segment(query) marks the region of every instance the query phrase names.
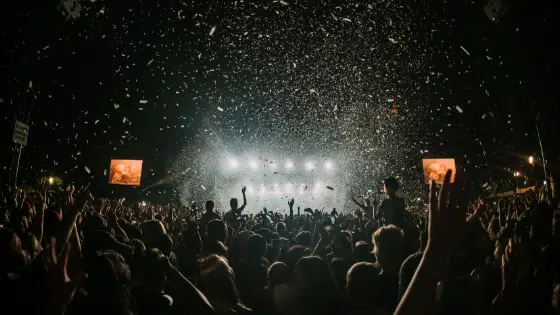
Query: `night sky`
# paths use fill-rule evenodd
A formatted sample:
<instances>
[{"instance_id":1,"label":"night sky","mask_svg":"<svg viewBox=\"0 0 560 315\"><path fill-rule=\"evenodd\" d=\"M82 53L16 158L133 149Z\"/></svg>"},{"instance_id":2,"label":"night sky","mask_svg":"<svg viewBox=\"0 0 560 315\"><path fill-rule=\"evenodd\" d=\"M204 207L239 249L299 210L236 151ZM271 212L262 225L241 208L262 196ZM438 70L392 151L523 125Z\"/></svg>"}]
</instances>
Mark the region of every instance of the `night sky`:
<instances>
[{"instance_id":1,"label":"night sky","mask_svg":"<svg viewBox=\"0 0 560 315\"><path fill-rule=\"evenodd\" d=\"M520 170L542 180L542 161L533 116L540 130L549 170L557 171L559 150L557 92L557 24L551 2L510 1L509 11L499 23L491 22L484 13L485 1L160 1L83 1L84 11L75 21L65 21L54 0L40 1L19 1L3 5L0 22L0 105L3 182L8 183L13 155L12 132L15 119L26 121L30 112L30 143L22 152L20 180L33 184L37 176L57 175L67 182L90 182L98 193L136 195L140 189L108 186L105 174L111 158L144 159L143 188L162 180L168 184L156 187L163 196L174 196L188 185L200 184L213 175L212 167L229 155L243 156L248 152L267 152L280 156L327 158L338 160L353 183L347 188L359 194L378 185L383 176L397 175L410 195L424 190L420 159L430 157L454 157L469 170L472 180L479 186L490 181L510 180L512 175L503 169ZM539 158L532 172L526 161L530 154ZM189 176L180 175L190 168Z\"/></svg>"}]
</instances>

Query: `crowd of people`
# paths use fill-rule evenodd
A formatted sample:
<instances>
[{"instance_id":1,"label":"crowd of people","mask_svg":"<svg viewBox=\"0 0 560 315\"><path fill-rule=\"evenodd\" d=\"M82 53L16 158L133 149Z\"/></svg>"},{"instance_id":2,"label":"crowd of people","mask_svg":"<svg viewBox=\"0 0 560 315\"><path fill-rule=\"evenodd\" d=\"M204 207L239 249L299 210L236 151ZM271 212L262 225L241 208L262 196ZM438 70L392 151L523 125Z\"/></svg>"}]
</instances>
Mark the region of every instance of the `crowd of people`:
<instances>
[{"instance_id":1,"label":"crowd of people","mask_svg":"<svg viewBox=\"0 0 560 315\"><path fill-rule=\"evenodd\" d=\"M282 214L265 210L248 214L244 188L242 206L237 198L231 199L229 212L218 213L215 201L207 201L203 210L195 206L164 206L133 204L93 197L88 187L56 193L43 188L35 197L19 189L7 189L2 192L0 207L0 314L13 314L280 314L560 314L560 216L552 177L546 194L531 192L499 199L469 200L465 192L468 179L459 171L452 185L449 172L439 189L432 181L426 211L416 212L407 211L404 200L398 196L399 183L392 177L385 180L386 198L379 203L371 200L359 201L353 198L357 210L344 213L309 209L292 199L286 206L290 211Z\"/></svg>"}]
</instances>

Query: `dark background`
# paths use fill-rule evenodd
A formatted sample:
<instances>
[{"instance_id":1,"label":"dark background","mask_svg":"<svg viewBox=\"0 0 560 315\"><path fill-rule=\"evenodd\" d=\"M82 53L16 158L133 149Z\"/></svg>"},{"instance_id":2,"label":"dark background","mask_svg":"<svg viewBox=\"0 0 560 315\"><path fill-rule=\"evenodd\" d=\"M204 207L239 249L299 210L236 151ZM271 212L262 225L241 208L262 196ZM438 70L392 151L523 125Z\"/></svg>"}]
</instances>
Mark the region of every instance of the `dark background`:
<instances>
[{"instance_id":1,"label":"dark background","mask_svg":"<svg viewBox=\"0 0 560 315\"><path fill-rule=\"evenodd\" d=\"M509 1L509 11L500 23L490 22L483 11L485 1L376 1L370 6L342 1L289 1L289 5L260 1L235 2L223 1L85 1L83 14L75 21L66 21L57 10L57 1L20 1L3 5L0 21L1 166L3 183L8 183L14 155L11 139L15 118L31 124L29 143L22 153L20 181L32 184L38 175L57 175L67 182L90 182L98 193L136 195L139 189L107 186L105 173L111 158L144 159L143 187L155 183L217 152L241 152L259 147L302 155L325 154L353 161L347 170L356 174L355 183L372 186L389 173L401 177L411 191L423 191L419 159L436 156L454 156L470 170L472 180L479 186L490 181L512 182L512 170L519 170L542 183L542 162L535 125L539 126L549 172L558 170L557 105L557 28L552 2ZM159 187L159 195L176 195L176 184ZM218 136L220 149L213 151L202 145L215 141ZM538 158L534 171L526 162L529 154ZM399 45L388 42L387 37L398 39ZM208 36L213 25L217 27L213 36ZM346 23L339 20L346 16L353 21ZM391 116L391 108L398 108L398 114ZM396 98L392 104L387 104L387 98Z\"/></svg>"}]
</instances>

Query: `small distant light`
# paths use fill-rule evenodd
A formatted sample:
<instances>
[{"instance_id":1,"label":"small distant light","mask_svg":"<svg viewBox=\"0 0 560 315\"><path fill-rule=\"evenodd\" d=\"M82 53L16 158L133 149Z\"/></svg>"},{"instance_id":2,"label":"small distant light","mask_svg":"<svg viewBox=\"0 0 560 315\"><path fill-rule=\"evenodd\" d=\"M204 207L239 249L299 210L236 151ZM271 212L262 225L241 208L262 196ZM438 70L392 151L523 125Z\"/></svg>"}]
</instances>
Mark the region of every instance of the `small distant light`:
<instances>
[{"instance_id":1,"label":"small distant light","mask_svg":"<svg viewBox=\"0 0 560 315\"><path fill-rule=\"evenodd\" d=\"M520 175L520 172L516 171L515 173L514 171L514 176L517 177L521 176Z\"/></svg>"},{"instance_id":2,"label":"small distant light","mask_svg":"<svg viewBox=\"0 0 560 315\"><path fill-rule=\"evenodd\" d=\"M542 183L545 185L547 185L547 181L546 180Z\"/></svg>"},{"instance_id":3,"label":"small distant light","mask_svg":"<svg viewBox=\"0 0 560 315\"><path fill-rule=\"evenodd\" d=\"M327 169L332 169L333 165L332 162L328 161L325 163L326 170Z\"/></svg>"},{"instance_id":4,"label":"small distant light","mask_svg":"<svg viewBox=\"0 0 560 315\"><path fill-rule=\"evenodd\" d=\"M142 206L146 206L146 202L144 200L142 203Z\"/></svg>"},{"instance_id":5,"label":"small distant light","mask_svg":"<svg viewBox=\"0 0 560 315\"><path fill-rule=\"evenodd\" d=\"M311 162L307 162L306 165L306 169L309 170L313 169L313 163Z\"/></svg>"},{"instance_id":6,"label":"small distant light","mask_svg":"<svg viewBox=\"0 0 560 315\"><path fill-rule=\"evenodd\" d=\"M54 178L52 177L51 176L48 180L48 181L51 186L54 182Z\"/></svg>"},{"instance_id":7,"label":"small distant light","mask_svg":"<svg viewBox=\"0 0 560 315\"><path fill-rule=\"evenodd\" d=\"M531 166L534 162L534 158L535 157L531 156L529 158L529 164L531 164Z\"/></svg>"},{"instance_id":8,"label":"small distant light","mask_svg":"<svg viewBox=\"0 0 560 315\"><path fill-rule=\"evenodd\" d=\"M417 201L421 201L421 198L419 197L418 196Z\"/></svg>"}]
</instances>

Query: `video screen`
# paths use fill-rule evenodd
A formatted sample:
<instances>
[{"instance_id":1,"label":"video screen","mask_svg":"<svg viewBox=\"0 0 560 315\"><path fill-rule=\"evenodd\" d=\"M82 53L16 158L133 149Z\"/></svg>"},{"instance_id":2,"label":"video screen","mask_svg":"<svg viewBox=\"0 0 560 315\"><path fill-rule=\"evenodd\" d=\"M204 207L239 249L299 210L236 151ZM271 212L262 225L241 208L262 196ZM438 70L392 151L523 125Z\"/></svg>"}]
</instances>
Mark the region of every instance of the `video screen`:
<instances>
[{"instance_id":1,"label":"video screen","mask_svg":"<svg viewBox=\"0 0 560 315\"><path fill-rule=\"evenodd\" d=\"M110 166L109 183L117 185L140 186L143 160L112 160Z\"/></svg>"},{"instance_id":2,"label":"video screen","mask_svg":"<svg viewBox=\"0 0 560 315\"><path fill-rule=\"evenodd\" d=\"M448 170L452 170L451 183L455 182L456 170L455 159L451 158L436 158L432 159L422 159L423 165L425 183L428 184L433 180L438 184L443 184L445 176Z\"/></svg>"}]
</instances>

